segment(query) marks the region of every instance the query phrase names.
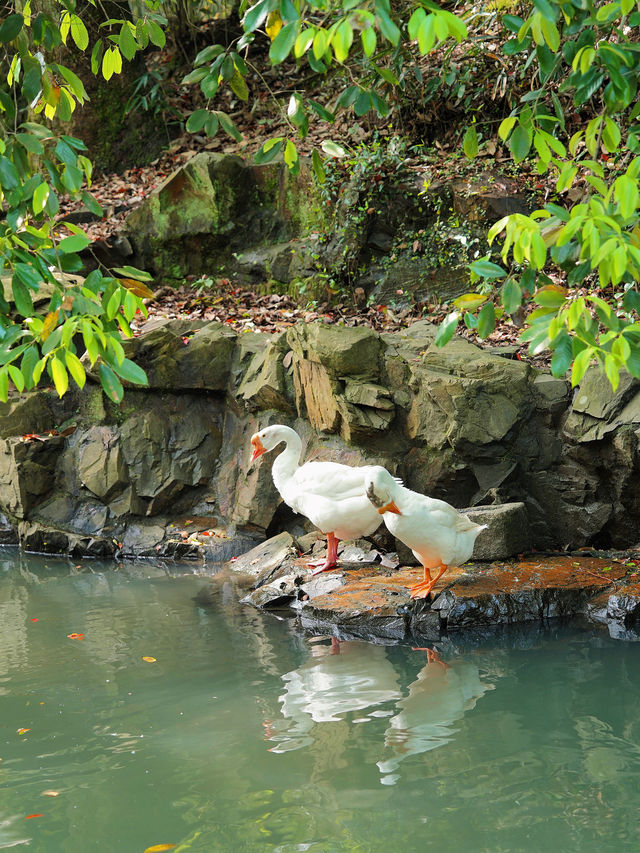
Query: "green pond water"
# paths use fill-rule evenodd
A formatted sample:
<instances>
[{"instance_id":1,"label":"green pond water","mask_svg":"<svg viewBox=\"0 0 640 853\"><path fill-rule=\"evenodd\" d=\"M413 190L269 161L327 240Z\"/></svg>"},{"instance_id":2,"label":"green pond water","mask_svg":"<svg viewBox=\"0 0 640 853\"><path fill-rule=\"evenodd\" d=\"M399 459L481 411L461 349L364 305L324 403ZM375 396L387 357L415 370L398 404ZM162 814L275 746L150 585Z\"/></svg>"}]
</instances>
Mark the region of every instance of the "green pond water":
<instances>
[{"instance_id":1,"label":"green pond water","mask_svg":"<svg viewBox=\"0 0 640 853\"><path fill-rule=\"evenodd\" d=\"M638 851L640 847L640 645L620 643L593 631L546 626L480 638L454 636L438 644L435 655L403 645L384 646L356 641L336 643L306 634L295 624L238 604L239 591L220 580L212 609L200 608L192 599L206 581L184 569L163 570L146 564L114 566L21 556L8 549L0 554L0 849L23 848L45 853L140 853L163 843L178 851L316 851L433 851L461 853L535 851Z\"/></svg>"}]
</instances>

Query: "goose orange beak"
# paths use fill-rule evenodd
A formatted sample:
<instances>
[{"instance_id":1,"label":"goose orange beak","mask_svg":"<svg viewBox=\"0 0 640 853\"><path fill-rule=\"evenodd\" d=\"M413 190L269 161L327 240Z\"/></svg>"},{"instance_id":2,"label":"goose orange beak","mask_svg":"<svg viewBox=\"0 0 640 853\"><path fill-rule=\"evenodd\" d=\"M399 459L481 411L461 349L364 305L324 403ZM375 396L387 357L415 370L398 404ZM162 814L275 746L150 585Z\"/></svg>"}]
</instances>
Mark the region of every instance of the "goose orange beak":
<instances>
[{"instance_id":1,"label":"goose orange beak","mask_svg":"<svg viewBox=\"0 0 640 853\"><path fill-rule=\"evenodd\" d=\"M266 448L263 445L258 435L256 433L251 439L251 443L253 447L253 451L250 459L250 463L252 463L264 453L266 452Z\"/></svg>"},{"instance_id":2,"label":"goose orange beak","mask_svg":"<svg viewBox=\"0 0 640 853\"><path fill-rule=\"evenodd\" d=\"M384 506L383 506L378 509L378 513L382 514L386 512L391 512L395 514L402 515L401 511L399 509L393 500Z\"/></svg>"}]
</instances>

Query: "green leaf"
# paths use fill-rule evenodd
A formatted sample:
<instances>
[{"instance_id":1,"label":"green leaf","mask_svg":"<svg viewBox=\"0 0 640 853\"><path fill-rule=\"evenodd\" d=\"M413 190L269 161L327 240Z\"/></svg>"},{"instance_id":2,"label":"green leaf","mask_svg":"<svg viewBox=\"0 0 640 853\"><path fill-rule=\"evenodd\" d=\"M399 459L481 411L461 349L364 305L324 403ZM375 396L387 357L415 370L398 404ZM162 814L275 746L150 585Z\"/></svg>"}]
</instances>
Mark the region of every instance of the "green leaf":
<instances>
[{"instance_id":1,"label":"green leaf","mask_svg":"<svg viewBox=\"0 0 640 853\"><path fill-rule=\"evenodd\" d=\"M122 25L118 41L119 48L124 57L128 60L132 59L137 51L138 47L130 28L129 24L126 20Z\"/></svg>"},{"instance_id":2,"label":"green leaf","mask_svg":"<svg viewBox=\"0 0 640 853\"><path fill-rule=\"evenodd\" d=\"M123 388L120 381L112 369L106 363L99 363L98 372L102 387L105 392L110 399L117 403L121 402L123 395Z\"/></svg>"},{"instance_id":3,"label":"green leaf","mask_svg":"<svg viewBox=\"0 0 640 853\"><path fill-rule=\"evenodd\" d=\"M5 43L12 41L16 38L22 29L24 22L23 14L18 13L14 13L9 15L5 18L0 26L0 42Z\"/></svg>"},{"instance_id":4,"label":"green leaf","mask_svg":"<svg viewBox=\"0 0 640 853\"><path fill-rule=\"evenodd\" d=\"M154 45L162 49L165 45L166 41L166 37L164 32L160 26L154 21L148 19L147 24L147 28L150 40Z\"/></svg>"},{"instance_id":5,"label":"green leaf","mask_svg":"<svg viewBox=\"0 0 640 853\"><path fill-rule=\"evenodd\" d=\"M6 402L8 398L9 383L8 376L7 368L3 366L0 370L0 399L2 402Z\"/></svg>"},{"instance_id":6,"label":"green leaf","mask_svg":"<svg viewBox=\"0 0 640 853\"><path fill-rule=\"evenodd\" d=\"M26 389L30 390L34 386L33 373L35 366L39 359L39 355L37 347L32 345L27 348L22 357L20 368L25 380Z\"/></svg>"},{"instance_id":7,"label":"green leaf","mask_svg":"<svg viewBox=\"0 0 640 853\"><path fill-rule=\"evenodd\" d=\"M312 152L312 166L316 179L319 184L323 184L326 180L326 174L323 161L317 149L314 148Z\"/></svg>"},{"instance_id":8,"label":"green leaf","mask_svg":"<svg viewBox=\"0 0 640 853\"><path fill-rule=\"evenodd\" d=\"M463 149L465 154L468 159L472 159L478 154L478 137L475 125L471 125L465 132L463 140Z\"/></svg>"},{"instance_id":9,"label":"green leaf","mask_svg":"<svg viewBox=\"0 0 640 853\"><path fill-rule=\"evenodd\" d=\"M100 68L104 49L104 44L102 39L98 39L94 45L91 55L91 70L94 75L97 75Z\"/></svg>"},{"instance_id":10,"label":"green leaf","mask_svg":"<svg viewBox=\"0 0 640 853\"><path fill-rule=\"evenodd\" d=\"M516 163L523 161L527 156L530 150L532 141L531 136L527 130L519 123L509 139L509 148Z\"/></svg>"},{"instance_id":11,"label":"green leaf","mask_svg":"<svg viewBox=\"0 0 640 853\"><path fill-rule=\"evenodd\" d=\"M577 354L573 363L571 377L571 385L574 387L579 384L590 365L591 361L595 355L595 349L592 347L586 347Z\"/></svg>"},{"instance_id":12,"label":"green leaf","mask_svg":"<svg viewBox=\"0 0 640 853\"><path fill-rule=\"evenodd\" d=\"M456 330L460 316L458 312L454 311L447 315L440 325L435 340L436 346L441 347L445 346L452 338Z\"/></svg>"},{"instance_id":13,"label":"green leaf","mask_svg":"<svg viewBox=\"0 0 640 853\"><path fill-rule=\"evenodd\" d=\"M285 25L278 34L271 44L269 51L269 58L274 65L280 64L288 57L294 46L298 34L299 26L299 21L294 21Z\"/></svg>"},{"instance_id":14,"label":"green leaf","mask_svg":"<svg viewBox=\"0 0 640 853\"><path fill-rule=\"evenodd\" d=\"M503 307L506 314L512 314L522 305L522 291L518 282L512 278L508 278L504 283L501 290L501 298Z\"/></svg>"},{"instance_id":15,"label":"green leaf","mask_svg":"<svg viewBox=\"0 0 640 853\"><path fill-rule=\"evenodd\" d=\"M281 137L266 141L254 156L254 160L257 165L262 165L273 161L279 154L281 152L284 139Z\"/></svg>"},{"instance_id":16,"label":"green leaf","mask_svg":"<svg viewBox=\"0 0 640 853\"><path fill-rule=\"evenodd\" d=\"M58 244L58 250L65 254L78 252L83 250L89 246L91 242L90 238L83 234L75 234L71 236L63 238Z\"/></svg>"},{"instance_id":17,"label":"green leaf","mask_svg":"<svg viewBox=\"0 0 640 853\"><path fill-rule=\"evenodd\" d=\"M517 120L517 116L510 116L504 119L503 119L499 126L498 130L498 134L503 143L507 138L515 125Z\"/></svg>"},{"instance_id":18,"label":"green leaf","mask_svg":"<svg viewBox=\"0 0 640 853\"><path fill-rule=\"evenodd\" d=\"M104 211L102 207L93 195L86 190L81 193L82 200L89 211L100 217L104 216Z\"/></svg>"},{"instance_id":19,"label":"green leaf","mask_svg":"<svg viewBox=\"0 0 640 853\"><path fill-rule=\"evenodd\" d=\"M150 273L128 265L124 265L126 266L114 268L112 271L124 277L134 279L138 281L152 281L153 277Z\"/></svg>"},{"instance_id":20,"label":"green leaf","mask_svg":"<svg viewBox=\"0 0 640 853\"><path fill-rule=\"evenodd\" d=\"M492 280L504 278L508 273L500 266L484 258L473 262L469 266L470 270L479 277Z\"/></svg>"},{"instance_id":21,"label":"green leaf","mask_svg":"<svg viewBox=\"0 0 640 853\"><path fill-rule=\"evenodd\" d=\"M535 303L545 308L551 308L556 309L563 306L567 297L567 293L564 288L554 285L547 285L537 290L533 298Z\"/></svg>"},{"instance_id":22,"label":"green leaf","mask_svg":"<svg viewBox=\"0 0 640 853\"><path fill-rule=\"evenodd\" d=\"M236 70L229 81L229 84L232 90L240 100L246 101L249 97L249 91L244 77Z\"/></svg>"},{"instance_id":23,"label":"green leaf","mask_svg":"<svg viewBox=\"0 0 640 853\"><path fill-rule=\"evenodd\" d=\"M605 123L602 135L602 141L605 148L609 153L615 153L617 150L621 140L621 133L618 126L608 115L605 119Z\"/></svg>"},{"instance_id":24,"label":"green leaf","mask_svg":"<svg viewBox=\"0 0 640 853\"><path fill-rule=\"evenodd\" d=\"M81 389L84 387L86 380L86 375L84 367L78 357L69 350L65 350L65 360L66 366L70 374L76 383Z\"/></svg>"},{"instance_id":25,"label":"green leaf","mask_svg":"<svg viewBox=\"0 0 640 853\"><path fill-rule=\"evenodd\" d=\"M194 133L202 130L210 114L208 110L204 109L200 109L193 112L188 118L185 126L187 131Z\"/></svg>"},{"instance_id":26,"label":"green leaf","mask_svg":"<svg viewBox=\"0 0 640 853\"><path fill-rule=\"evenodd\" d=\"M121 294L119 290L115 290L109 299L106 306L106 314L108 319L111 320L114 318L120 307L121 303Z\"/></svg>"},{"instance_id":27,"label":"green leaf","mask_svg":"<svg viewBox=\"0 0 640 853\"><path fill-rule=\"evenodd\" d=\"M396 46L400 39L401 34L399 29L391 18L389 12L390 4L381 0L375 0L375 9L381 31L384 36L392 45Z\"/></svg>"},{"instance_id":28,"label":"green leaf","mask_svg":"<svg viewBox=\"0 0 640 853\"><path fill-rule=\"evenodd\" d=\"M259 2L250 7L245 14L242 20L243 27L246 32L251 32L258 28L263 23L267 16L270 4L270 0L259 0Z\"/></svg>"},{"instance_id":29,"label":"green leaf","mask_svg":"<svg viewBox=\"0 0 640 853\"><path fill-rule=\"evenodd\" d=\"M547 0L533 0L533 4L541 14L543 18L551 22L555 21L557 17L557 9Z\"/></svg>"},{"instance_id":30,"label":"green leaf","mask_svg":"<svg viewBox=\"0 0 640 853\"><path fill-rule=\"evenodd\" d=\"M38 270L37 266L18 261L14 266L14 272L23 283L26 286L35 292L39 290L42 279L42 272Z\"/></svg>"},{"instance_id":31,"label":"green leaf","mask_svg":"<svg viewBox=\"0 0 640 853\"><path fill-rule=\"evenodd\" d=\"M354 111L357 116L363 116L372 109L373 105L371 94L368 90L361 90L354 104Z\"/></svg>"},{"instance_id":32,"label":"green leaf","mask_svg":"<svg viewBox=\"0 0 640 853\"><path fill-rule=\"evenodd\" d=\"M124 380L130 383L138 385L148 386L148 379L144 370L129 359L126 358L119 364L112 365L115 372Z\"/></svg>"},{"instance_id":33,"label":"green leaf","mask_svg":"<svg viewBox=\"0 0 640 853\"><path fill-rule=\"evenodd\" d=\"M33 212L37 215L43 211L48 199L50 191L49 185L45 182L42 182L34 191L32 201Z\"/></svg>"},{"instance_id":34,"label":"green leaf","mask_svg":"<svg viewBox=\"0 0 640 853\"><path fill-rule=\"evenodd\" d=\"M34 314L34 309L31 295L27 287L15 273L12 278L12 291L15 304L17 311L24 317L30 317Z\"/></svg>"},{"instance_id":35,"label":"green leaf","mask_svg":"<svg viewBox=\"0 0 640 853\"><path fill-rule=\"evenodd\" d=\"M484 339L492 333L495 327L496 316L495 315L495 308L493 302L487 302L482 308L478 314L478 326L477 330L480 337Z\"/></svg>"},{"instance_id":36,"label":"green leaf","mask_svg":"<svg viewBox=\"0 0 640 853\"><path fill-rule=\"evenodd\" d=\"M83 51L88 47L89 39L87 28L81 19L76 15L71 15L70 26L70 30L72 38L78 48Z\"/></svg>"},{"instance_id":37,"label":"green leaf","mask_svg":"<svg viewBox=\"0 0 640 853\"><path fill-rule=\"evenodd\" d=\"M553 353L551 361L551 371L554 376L561 377L568 371L571 366L573 358L572 343L571 338L567 332L563 329L552 343Z\"/></svg>"},{"instance_id":38,"label":"green leaf","mask_svg":"<svg viewBox=\"0 0 640 853\"><path fill-rule=\"evenodd\" d=\"M39 139L34 134L26 133L17 133L16 137L25 148L31 153L38 155L42 155L44 152L44 147Z\"/></svg>"},{"instance_id":39,"label":"green leaf","mask_svg":"<svg viewBox=\"0 0 640 853\"><path fill-rule=\"evenodd\" d=\"M618 203L622 217L627 218L633 216L640 200L640 194L638 188L638 181L623 174L615 180L614 189L615 198Z\"/></svg>"},{"instance_id":40,"label":"green leaf","mask_svg":"<svg viewBox=\"0 0 640 853\"><path fill-rule=\"evenodd\" d=\"M377 38L376 33L373 27L367 27L361 31L361 38L364 54L370 58L375 52L377 43Z\"/></svg>"},{"instance_id":41,"label":"green leaf","mask_svg":"<svg viewBox=\"0 0 640 853\"><path fill-rule=\"evenodd\" d=\"M317 102L311 99L306 99L309 106L319 117L328 122L333 123L335 120L335 115Z\"/></svg>"},{"instance_id":42,"label":"green leaf","mask_svg":"<svg viewBox=\"0 0 640 853\"><path fill-rule=\"evenodd\" d=\"M65 365L58 356L54 356L50 362L51 372L54 384L57 392L60 397L64 395L68 388L68 374Z\"/></svg>"},{"instance_id":43,"label":"green leaf","mask_svg":"<svg viewBox=\"0 0 640 853\"><path fill-rule=\"evenodd\" d=\"M20 369L16 366L10 363L7 367L8 372L10 377L17 389L20 393L24 390L25 386L25 379Z\"/></svg>"},{"instance_id":44,"label":"green leaf","mask_svg":"<svg viewBox=\"0 0 640 853\"><path fill-rule=\"evenodd\" d=\"M283 157L286 164L292 170L297 163L298 165L299 157L298 152L295 145L291 140L287 140L285 147L284 153Z\"/></svg>"},{"instance_id":45,"label":"green leaf","mask_svg":"<svg viewBox=\"0 0 640 853\"><path fill-rule=\"evenodd\" d=\"M605 373L611 385L614 392L615 392L618 386L620 377L619 376L619 368L615 357L608 352L605 356Z\"/></svg>"},{"instance_id":46,"label":"green leaf","mask_svg":"<svg viewBox=\"0 0 640 853\"><path fill-rule=\"evenodd\" d=\"M242 141L242 136L233 122L226 113L217 110L215 113L224 131L230 136L237 141Z\"/></svg>"},{"instance_id":47,"label":"green leaf","mask_svg":"<svg viewBox=\"0 0 640 853\"><path fill-rule=\"evenodd\" d=\"M14 164L5 156L0 156L0 185L4 191L15 189L20 185L20 179L19 174Z\"/></svg>"},{"instance_id":48,"label":"green leaf","mask_svg":"<svg viewBox=\"0 0 640 853\"><path fill-rule=\"evenodd\" d=\"M343 20L336 29L333 35L332 41L332 45L337 62L343 63L347 58L349 54L349 50L353 41L353 30L348 20Z\"/></svg>"},{"instance_id":49,"label":"green leaf","mask_svg":"<svg viewBox=\"0 0 640 853\"><path fill-rule=\"evenodd\" d=\"M487 296L477 293L468 293L460 296L453 300L453 304L460 312L469 311L474 311L486 302Z\"/></svg>"}]
</instances>

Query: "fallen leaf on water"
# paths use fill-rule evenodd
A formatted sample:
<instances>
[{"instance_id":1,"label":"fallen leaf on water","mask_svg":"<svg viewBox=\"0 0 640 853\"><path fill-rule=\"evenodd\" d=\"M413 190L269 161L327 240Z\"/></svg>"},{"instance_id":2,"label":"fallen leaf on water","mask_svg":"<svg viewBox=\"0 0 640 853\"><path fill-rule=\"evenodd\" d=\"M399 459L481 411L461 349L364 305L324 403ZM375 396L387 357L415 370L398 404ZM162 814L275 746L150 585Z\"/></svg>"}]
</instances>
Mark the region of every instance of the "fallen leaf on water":
<instances>
[{"instance_id":1,"label":"fallen leaf on water","mask_svg":"<svg viewBox=\"0 0 640 853\"><path fill-rule=\"evenodd\" d=\"M79 633L73 632L74 633L70 633L67 637L74 640L84 640L84 635L83 633Z\"/></svg>"},{"instance_id":2,"label":"fallen leaf on water","mask_svg":"<svg viewBox=\"0 0 640 853\"><path fill-rule=\"evenodd\" d=\"M58 797L60 792L53 790L44 790L41 795L43 796L52 797Z\"/></svg>"},{"instance_id":3,"label":"fallen leaf on water","mask_svg":"<svg viewBox=\"0 0 640 853\"><path fill-rule=\"evenodd\" d=\"M142 659L146 662L156 662L156 658L151 656L143 656Z\"/></svg>"},{"instance_id":4,"label":"fallen leaf on water","mask_svg":"<svg viewBox=\"0 0 640 853\"><path fill-rule=\"evenodd\" d=\"M164 844L160 844L154 845L145 849L144 853L161 853L161 851L166 851L174 848L178 845L170 843L166 843Z\"/></svg>"},{"instance_id":5,"label":"fallen leaf on water","mask_svg":"<svg viewBox=\"0 0 640 853\"><path fill-rule=\"evenodd\" d=\"M31 618L30 620L31 622L35 622L39 621L38 618Z\"/></svg>"},{"instance_id":6,"label":"fallen leaf on water","mask_svg":"<svg viewBox=\"0 0 640 853\"><path fill-rule=\"evenodd\" d=\"M18 734L23 734L30 731L32 729L28 728L19 728L17 731Z\"/></svg>"},{"instance_id":7,"label":"fallen leaf on water","mask_svg":"<svg viewBox=\"0 0 640 853\"><path fill-rule=\"evenodd\" d=\"M44 815L41 813L36 813L34 814L30 814L26 816L25 815L25 819L29 819L42 817Z\"/></svg>"}]
</instances>

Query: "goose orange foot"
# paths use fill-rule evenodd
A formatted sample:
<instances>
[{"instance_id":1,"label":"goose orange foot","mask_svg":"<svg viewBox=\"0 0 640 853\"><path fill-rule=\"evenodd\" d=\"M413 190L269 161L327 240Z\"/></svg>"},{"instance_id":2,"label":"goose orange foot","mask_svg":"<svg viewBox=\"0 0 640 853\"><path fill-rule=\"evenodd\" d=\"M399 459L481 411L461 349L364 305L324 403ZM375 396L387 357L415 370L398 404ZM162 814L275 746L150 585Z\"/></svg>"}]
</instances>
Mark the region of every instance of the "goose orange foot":
<instances>
[{"instance_id":1,"label":"goose orange foot","mask_svg":"<svg viewBox=\"0 0 640 853\"><path fill-rule=\"evenodd\" d=\"M427 598L430 594L435 584L435 579L430 581L423 581L411 587L410 592L411 598Z\"/></svg>"},{"instance_id":2,"label":"goose orange foot","mask_svg":"<svg viewBox=\"0 0 640 853\"><path fill-rule=\"evenodd\" d=\"M327 534L327 554L325 562L320 561L315 563L309 563L309 567L313 568L318 567L312 574L312 576L337 567L337 560L338 540L332 532Z\"/></svg>"},{"instance_id":3,"label":"goose orange foot","mask_svg":"<svg viewBox=\"0 0 640 853\"><path fill-rule=\"evenodd\" d=\"M411 598L426 598L429 596L437 582L447 570L449 566L442 566L439 572L435 578L431 578L430 571L425 568L424 571L424 580L412 586L410 590Z\"/></svg>"}]
</instances>

